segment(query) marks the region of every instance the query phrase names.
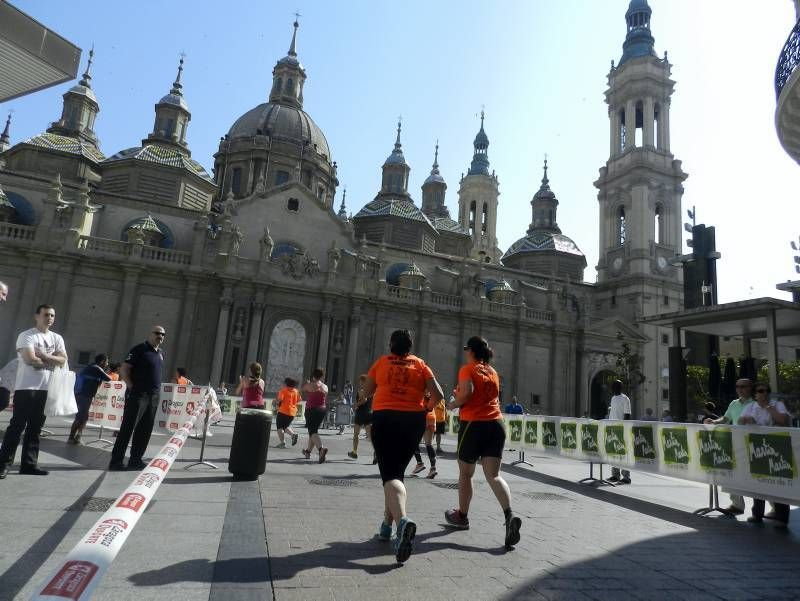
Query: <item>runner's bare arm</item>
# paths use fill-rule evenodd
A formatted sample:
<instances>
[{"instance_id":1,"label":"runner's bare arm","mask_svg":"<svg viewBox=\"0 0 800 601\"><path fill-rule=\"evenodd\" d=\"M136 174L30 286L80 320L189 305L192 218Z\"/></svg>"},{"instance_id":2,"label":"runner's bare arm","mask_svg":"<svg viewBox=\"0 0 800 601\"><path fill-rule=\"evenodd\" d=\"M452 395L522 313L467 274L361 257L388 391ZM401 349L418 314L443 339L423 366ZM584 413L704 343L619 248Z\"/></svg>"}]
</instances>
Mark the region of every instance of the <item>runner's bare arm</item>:
<instances>
[{"instance_id":1,"label":"runner's bare arm","mask_svg":"<svg viewBox=\"0 0 800 601\"><path fill-rule=\"evenodd\" d=\"M368 375L364 383L363 388L365 394L365 398L373 395L377 387L375 380Z\"/></svg>"},{"instance_id":2,"label":"runner's bare arm","mask_svg":"<svg viewBox=\"0 0 800 601\"><path fill-rule=\"evenodd\" d=\"M430 394L430 398L427 403L427 409L430 410L443 398L443 391L439 383L434 376L426 381L426 392Z\"/></svg>"},{"instance_id":3,"label":"runner's bare arm","mask_svg":"<svg viewBox=\"0 0 800 601\"><path fill-rule=\"evenodd\" d=\"M454 402L448 404L448 408L451 409L458 408L465 404L471 397L474 391L474 386L471 379L467 379L463 380L460 380L456 392L456 398Z\"/></svg>"}]
</instances>

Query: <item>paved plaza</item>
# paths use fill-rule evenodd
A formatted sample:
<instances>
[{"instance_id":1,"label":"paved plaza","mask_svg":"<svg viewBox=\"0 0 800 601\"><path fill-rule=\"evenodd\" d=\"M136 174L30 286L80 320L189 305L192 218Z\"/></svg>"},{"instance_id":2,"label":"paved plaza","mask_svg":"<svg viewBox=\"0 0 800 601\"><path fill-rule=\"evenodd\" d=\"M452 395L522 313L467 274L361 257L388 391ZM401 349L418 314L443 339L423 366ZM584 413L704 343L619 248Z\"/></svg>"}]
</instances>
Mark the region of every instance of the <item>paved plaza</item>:
<instances>
[{"instance_id":1,"label":"paved plaza","mask_svg":"<svg viewBox=\"0 0 800 601\"><path fill-rule=\"evenodd\" d=\"M706 504L706 486L635 472L630 486L599 490L575 483L587 472L585 465L553 457L529 456L535 467L509 466L504 470L513 491L513 508L523 519L522 542L510 553L503 549L503 516L487 485L478 478L469 531L446 530L442 512L456 503L456 469L452 443L446 444L437 480L408 478L409 512L419 525L415 553L405 565L398 568L387 544L374 539L382 509L382 496L369 445L363 440L358 461L345 458L351 436L322 430L331 461L323 465L301 459L299 448L270 449L267 473L257 482L232 482L226 466L233 423L227 418L209 441L206 458L220 467L183 469L199 456L199 442L190 440L93 597L98 600L346 600L545 600L800 599L800 511L794 510L789 532L728 519L694 517L690 511ZM133 478L133 472L105 472L110 453L97 445L74 447L65 444L69 423L52 417L47 425L54 433L44 440L40 463L52 471L46 478L17 475L15 469L0 485L0 596L1 600L26 599L97 519L103 499L115 498ZM150 455L164 443L163 436L153 436ZM11 413L1 413L0 427L5 427ZM517 458L515 451L506 453L507 464Z\"/></svg>"}]
</instances>

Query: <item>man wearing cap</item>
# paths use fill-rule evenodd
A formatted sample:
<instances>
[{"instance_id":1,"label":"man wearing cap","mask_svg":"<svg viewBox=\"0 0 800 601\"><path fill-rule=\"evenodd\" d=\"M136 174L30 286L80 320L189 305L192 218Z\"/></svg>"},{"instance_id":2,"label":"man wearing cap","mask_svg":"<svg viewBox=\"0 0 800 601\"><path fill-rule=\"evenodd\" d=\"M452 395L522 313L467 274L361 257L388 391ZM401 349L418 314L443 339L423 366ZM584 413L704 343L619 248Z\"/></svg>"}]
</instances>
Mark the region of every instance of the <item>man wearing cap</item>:
<instances>
[{"instance_id":1,"label":"man wearing cap","mask_svg":"<svg viewBox=\"0 0 800 601\"><path fill-rule=\"evenodd\" d=\"M127 386L126 397L120 429L111 454L109 470L118 471L125 469L123 462L128 443L132 440L128 469L143 469L146 465L142 460L151 436L159 401L160 386L162 381L163 354L160 348L166 335L164 327L158 325L152 327L146 341L132 348L120 369L120 376Z\"/></svg>"},{"instance_id":2,"label":"man wearing cap","mask_svg":"<svg viewBox=\"0 0 800 601\"><path fill-rule=\"evenodd\" d=\"M754 401L752 397L752 383L750 379L746 378L740 378L736 383L736 390L739 397L731 401L724 415L717 419L706 418L702 423L709 424L724 424L737 425L739 422L739 418L746 407ZM728 511L734 514L741 514L745 512L744 496L731 494L731 504L728 508Z\"/></svg>"}]
</instances>

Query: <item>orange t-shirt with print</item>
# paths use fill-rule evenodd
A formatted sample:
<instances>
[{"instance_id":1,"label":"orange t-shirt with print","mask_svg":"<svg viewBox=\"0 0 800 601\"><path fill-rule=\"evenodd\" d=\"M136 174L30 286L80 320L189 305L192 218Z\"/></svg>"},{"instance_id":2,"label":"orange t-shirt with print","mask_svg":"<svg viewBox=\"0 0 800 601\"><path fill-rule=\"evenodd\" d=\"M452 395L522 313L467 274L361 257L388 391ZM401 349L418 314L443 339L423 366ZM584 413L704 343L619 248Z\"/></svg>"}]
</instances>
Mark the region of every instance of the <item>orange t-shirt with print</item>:
<instances>
[{"instance_id":1,"label":"orange t-shirt with print","mask_svg":"<svg viewBox=\"0 0 800 601\"><path fill-rule=\"evenodd\" d=\"M284 387L278 392L277 397L279 404L278 412L288 416L295 417L297 413L297 405L300 400L300 392L295 388Z\"/></svg>"},{"instance_id":2,"label":"orange t-shirt with print","mask_svg":"<svg viewBox=\"0 0 800 601\"><path fill-rule=\"evenodd\" d=\"M460 407L459 416L461 421L494 421L502 417L499 401L499 378L496 371L489 365L478 362L472 362L461 367L458 376L458 381L472 380L473 386L473 393L469 400Z\"/></svg>"},{"instance_id":3,"label":"orange t-shirt with print","mask_svg":"<svg viewBox=\"0 0 800 601\"><path fill-rule=\"evenodd\" d=\"M411 355L403 357L395 355L385 355L378 359L369 370L368 375L376 382L377 387L373 397L373 411L386 410L413 411L420 411L427 412L425 405L425 390L427 380L434 377L432 371L421 358Z\"/></svg>"}]
</instances>

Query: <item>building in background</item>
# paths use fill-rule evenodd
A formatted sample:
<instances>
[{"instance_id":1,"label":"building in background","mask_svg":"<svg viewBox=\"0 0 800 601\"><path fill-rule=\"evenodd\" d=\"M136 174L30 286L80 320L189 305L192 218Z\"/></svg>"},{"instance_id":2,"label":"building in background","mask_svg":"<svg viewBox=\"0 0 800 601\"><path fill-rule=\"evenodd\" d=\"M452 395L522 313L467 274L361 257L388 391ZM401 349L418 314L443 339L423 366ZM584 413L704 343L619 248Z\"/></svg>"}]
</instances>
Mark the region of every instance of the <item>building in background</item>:
<instances>
[{"instance_id":1,"label":"building in background","mask_svg":"<svg viewBox=\"0 0 800 601\"><path fill-rule=\"evenodd\" d=\"M545 163L540 188L532 191L530 225L503 254L495 236L501 183L489 160L491 116L481 115L472 149L464 149L465 173L458 183L458 216L452 218L444 203L448 184L438 165L438 147L418 205L408 184L411 167L403 152L401 125L387 131L388 156L375 176L377 192L373 199L337 199L337 166L322 129L304 109L306 70L298 56L298 23L294 27L288 52L276 62L265 101L239 117L221 139L211 175L190 155L190 92L181 85L182 61L167 93L155 103L152 130L127 149L103 149L93 130L103 102L92 91L91 54L81 81L65 93L60 115L45 132L10 145L10 130L5 130L0 200L0 269L15 291L6 308L14 318L0 321L0 341L26 325L37 302L52 302L58 309L62 331L70 341L72 365L84 364L99 351L118 358L156 322L167 327L166 360L170 368L188 366L197 381L234 382L252 359L264 364L268 391L276 391L285 377L303 378L317 365L325 368L332 388L353 380L385 351L390 331L402 327L414 331L416 352L427 359L445 386L454 386L465 340L476 333L490 340L506 398L515 395L532 411L563 415L604 414L608 399L605 385L624 343L640 358L643 378L635 393L636 412L661 407L669 334L636 320L665 306L681 308L681 276L668 260L680 251L680 220L683 173L669 146L669 105L673 87L670 62L655 54L647 2L632 0L626 15L627 33L620 62L609 74L610 154L597 182L600 210L600 282L584 283L585 256L557 221L558 198L555 171L567 172L558 160ZM362 206L351 219L346 203L358 200ZM0 362L14 351L0 347Z\"/></svg>"}]
</instances>

